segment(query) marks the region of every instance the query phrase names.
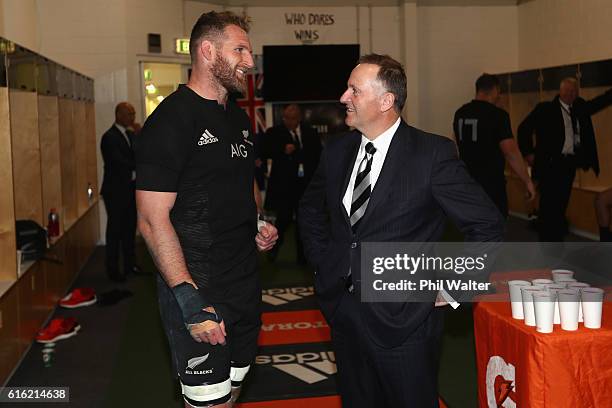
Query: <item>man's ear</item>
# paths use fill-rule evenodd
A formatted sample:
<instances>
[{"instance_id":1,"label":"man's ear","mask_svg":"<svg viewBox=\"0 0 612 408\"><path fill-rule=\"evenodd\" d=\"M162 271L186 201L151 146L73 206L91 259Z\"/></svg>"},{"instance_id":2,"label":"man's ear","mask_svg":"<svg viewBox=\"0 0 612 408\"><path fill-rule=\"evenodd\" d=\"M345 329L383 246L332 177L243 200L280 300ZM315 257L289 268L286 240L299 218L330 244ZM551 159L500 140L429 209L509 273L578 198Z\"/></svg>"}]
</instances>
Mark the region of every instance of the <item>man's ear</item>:
<instances>
[{"instance_id":1,"label":"man's ear","mask_svg":"<svg viewBox=\"0 0 612 408\"><path fill-rule=\"evenodd\" d=\"M199 51L205 61L210 62L214 59L216 52L215 44L211 41L207 40L202 40L199 47Z\"/></svg>"},{"instance_id":2,"label":"man's ear","mask_svg":"<svg viewBox=\"0 0 612 408\"><path fill-rule=\"evenodd\" d=\"M385 92L381 97L381 112L386 112L389 110L394 108L395 96L390 92Z\"/></svg>"}]
</instances>

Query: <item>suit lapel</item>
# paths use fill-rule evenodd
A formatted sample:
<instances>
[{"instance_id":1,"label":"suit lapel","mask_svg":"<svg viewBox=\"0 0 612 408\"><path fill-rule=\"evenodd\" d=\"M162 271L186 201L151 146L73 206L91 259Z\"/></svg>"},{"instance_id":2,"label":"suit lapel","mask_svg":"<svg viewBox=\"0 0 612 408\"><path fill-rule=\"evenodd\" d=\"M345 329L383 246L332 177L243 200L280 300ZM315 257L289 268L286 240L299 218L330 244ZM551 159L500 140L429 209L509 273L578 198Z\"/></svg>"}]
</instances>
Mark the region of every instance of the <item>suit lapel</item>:
<instances>
[{"instance_id":1,"label":"suit lapel","mask_svg":"<svg viewBox=\"0 0 612 408\"><path fill-rule=\"evenodd\" d=\"M409 134L410 130L406 123L402 120L397 130L394 135L386 155L381 172L371 194L369 203L358 228L368 224L368 220L378 204L388 197L396 173L399 166L402 162L402 160L405 155L405 137Z\"/></svg>"},{"instance_id":2,"label":"suit lapel","mask_svg":"<svg viewBox=\"0 0 612 408\"><path fill-rule=\"evenodd\" d=\"M129 151L131 148L131 147L126 138L130 136L126 135L122 134L124 133L116 126L114 124L113 127L116 133L121 140L125 148L126 147Z\"/></svg>"},{"instance_id":3,"label":"suit lapel","mask_svg":"<svg viewBox=\"0 0 612 408\"><path fill-rule=\"evenodd\" d=\"M346 210L343 204L343 199L349 183L361 142L361 135L357 132L348 135L354 139L351 140L339 168L344 169L344 175L339 193L338 201L343 215L347 224L350 226L350 220Z\"/></svg>"}]
</instances>

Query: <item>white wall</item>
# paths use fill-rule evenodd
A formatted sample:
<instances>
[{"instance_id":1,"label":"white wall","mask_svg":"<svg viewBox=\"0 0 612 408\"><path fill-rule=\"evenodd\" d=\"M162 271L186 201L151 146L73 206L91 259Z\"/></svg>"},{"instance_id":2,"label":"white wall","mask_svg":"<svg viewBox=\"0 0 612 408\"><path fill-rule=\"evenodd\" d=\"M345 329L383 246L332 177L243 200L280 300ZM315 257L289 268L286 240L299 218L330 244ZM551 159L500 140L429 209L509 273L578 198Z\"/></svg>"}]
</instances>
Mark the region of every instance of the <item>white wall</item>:
<instances>
[{"instance_id":1,"label":"white wall","mask_svg":"<svg viewBox=\"0 0 612 408\"><path fill-rule=\"evenodd\" d=\"M519 68L526 69L568 64L612 58L612 0L534 0L518 6Z\"/></svg>"},{"instance_id":2,"label":"white wall","mask_svg":"<svg viewBox=\"0 0 612 408\"><path fill-rule=\"evenodd\" d=\"M36 6L37 0L0 0L0 6L2 10L0 13L0 31L6 38L10 39L31 50L38 52L40 44L39 37L39 32L36 24L31 24L37 22L37 8Z\"/></svg>"},{"instance_id":3,"label":"white wall","mask_svg":"<svg viewBox=\"0 0 612 408\"><path fill-rule=\"evenodd\" d=\"M452 135L452 119L455 111L474 96L474 83L478 76L484 72L500 72L517 69L518 54L517 9L514 5L506 7L418 7L418 61L420 126L427 131L448 136Z\"/></svg>"},{"instance_id":4,"label":"white wall","mask_svg":"<svg viewBox=\"0 0 612 408\"><path fill-rule=\"evenodd\" d=\"M402 61L408 76L408 102L404 112L409 122L432 132L450 135L452 115L457 108L473 96L473 82L482 71L498 72L608 58L612 55L609 25L612 20L612 3L608 0L533 0L517 6L426 6L424 2L412 2L386 7L232 7L227 9L237 12L246 12L253 20L251 36L255 53L260 53L264 44L299 44L293 30L317 30L320 38L314 44L360 43L362 53L375 52L388 54ZM175 55L173 49L175 37L188 37L195 21L202 13L212 10L222 11L225 7L189 0L0 0L0 34L95 79L96 99L96 130L99 138L112 122L116 103L126 99L134 104L141 119L142 99L140 61L189 63L189 57ZM334 16L334 25L287 25L284 13L329 14ZM146 33L161 33L162 54L148 54Z\"/></svg>"},{"instance_id":5,"label":"white wall","mask_svg":"<svg viewBox=\"0 0 612 408\"><path fill-rule=\"evenodd\" d=\"M296 38L296 33L306 32L311 33L315 32L318 37L313 44L348 44L357 42L356 8L352 7L252 7L245 10L252 20L250 36L254 54L262 54L262 45L299 45L303 43ZM314 23L314 16L323 14L331 17L334 23L326 25L322 24L310 23L311 19ZM238 14L243 12L244 8L228 8ZM299 17L304 17L304 23L300 23ZM288 17L294 24L287 24ZM296 19L290 19L294 14Z\"/></svg>"}]
</instances>

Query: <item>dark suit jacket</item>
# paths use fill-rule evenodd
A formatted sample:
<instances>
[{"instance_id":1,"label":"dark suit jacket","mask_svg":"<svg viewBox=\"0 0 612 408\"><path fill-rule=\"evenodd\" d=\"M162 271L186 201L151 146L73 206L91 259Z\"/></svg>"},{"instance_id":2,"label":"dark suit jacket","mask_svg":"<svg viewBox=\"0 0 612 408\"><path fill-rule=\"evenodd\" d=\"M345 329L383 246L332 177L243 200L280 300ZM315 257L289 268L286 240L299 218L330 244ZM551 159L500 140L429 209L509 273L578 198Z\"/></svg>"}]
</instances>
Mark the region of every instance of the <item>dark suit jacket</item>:
<instances>
[{"instance_id":1,"label":"dark suit jacket","mask_svg":"<svg viewBox=\"0 0 612 408\"><path fill-rule=\"evenodd\" d=\"M134 153L132 148L128 144L120 130L114 124L110 129L105 132L101 140L101 151L104 162L104 173L101 194L106 197L112 196L119 198L124 197L130 194L134 195L134 184L132 178L132 173L135 169Z\"/></svg>"},{"instance_id":2,"label":"dark suit jacket","mask_svg":"<svg viewBox=\"0 0 612 408\"><path fill-rule=\"evenodd\" d=\"M391 142L382 170L372 193L369 204L356 232L352 233L347 212L342 203L361 140L361 134L356 131L329 141L321 156L321 162L301 201L299 217L306 257L316 268L315 285L322 311L330 324L341 297L347 292L342 279L351 268L356 289L360 287L360 242L430 242L440 240L447 215L465 235L467 241L501 241L503 231L503 220L499 212L482 189L468 174L464 164L458 159L455 143L449 139L412 128L402 121ZM433 303L367 303L359 302L360 312L371 338L378 344L389 347L401 344L432 316Z\"/></svg>"},{"instance_id":3,"label":"dark suit jacket","mask_svg":"<svg viewBox=\"0 0 612 408\"><path fill-rule=\"evenodd\" d=\"M315 129L300 124L301 138L303 147L292 154L288 155L284 153L285 145L295 143L289 131L284 125L275 126L268 129L265 136L265 157L272 159L272 167L266 197L266 208L274 209L291 201L297 202L310 181L319 161L321 150L321 144L319 136ZM304 177L298 178L298 167L301 162L304 168Z\"/></svg>"},{"instance_id":4,"label":"dark suit jacket","mask_svg":"<svg viewBox=\"0 0 612 408\"><path fill-rule=\"evenodd\" d=\"M537 179L542 175L552 160L559 157L562 151L565 139L565 130L563 117L558 95L551 101L539 103L534 109L523 121L519 126L517 131L519 146L523 155L535 154L535 158L533 178ZM587 101L579 97L574 102L573 109L580 126L581 145L576 154L577 166L585 170L593 169L597 176L600 170L594 133L591 116L612 103L612 89L591 100ZM534 148L533 137L534 131L536 138Z\"/></svg>"}]
</instances>

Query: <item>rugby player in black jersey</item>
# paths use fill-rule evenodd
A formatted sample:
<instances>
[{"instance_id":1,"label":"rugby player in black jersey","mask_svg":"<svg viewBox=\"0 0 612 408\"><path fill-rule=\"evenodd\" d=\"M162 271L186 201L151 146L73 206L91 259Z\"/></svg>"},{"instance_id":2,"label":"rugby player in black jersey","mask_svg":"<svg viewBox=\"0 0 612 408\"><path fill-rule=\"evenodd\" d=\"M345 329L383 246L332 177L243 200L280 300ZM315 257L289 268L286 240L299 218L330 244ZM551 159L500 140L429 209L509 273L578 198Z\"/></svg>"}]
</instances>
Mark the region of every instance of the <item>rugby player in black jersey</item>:
<instances>
[{"instance_id":1,"label":"rugby player in black jersey","mask_svg":"<svg viewBox=\"0 0 612 408\"><path fill-rule=\"evenodd\" d=\"M193 28L190 41L192 69L189 81L163 100L145 123L136 147L138 225L159 271L158 286L160 312L171 350L173 366L179 378L186 407L231 407L239 391L239 387L256 354L260 320L261 289L256 269L256 250L265 251L272 248L278 236L275 227L258 221L254 193L254 169L253 136L248 117L240 107L228 100L228 92L245 91L247 71L253 67L248 21L230 12L210 12L202 15Z\"/></svg>"},{"instance_id":2,"label":"rugby player in black jersey","mask_svg":"<svg viewBox=\"0 0 612 408\"><path fill-rule=\"evenodd\" d=\"M504 170L506 161L524 184L527 191L527 200L532 200L535 196L535 188L528 173L527 168L512 133L509 116L507 112L496 106L500 93L500 87L499 80L494 75L482 74L476 82L476 95L474 99L457 110L454 117L453 126L456 141L458 145L461 158L465 163L471 176L481 185L503 215L508 217L508 209Z\"/></svg>"}]
</instances>

